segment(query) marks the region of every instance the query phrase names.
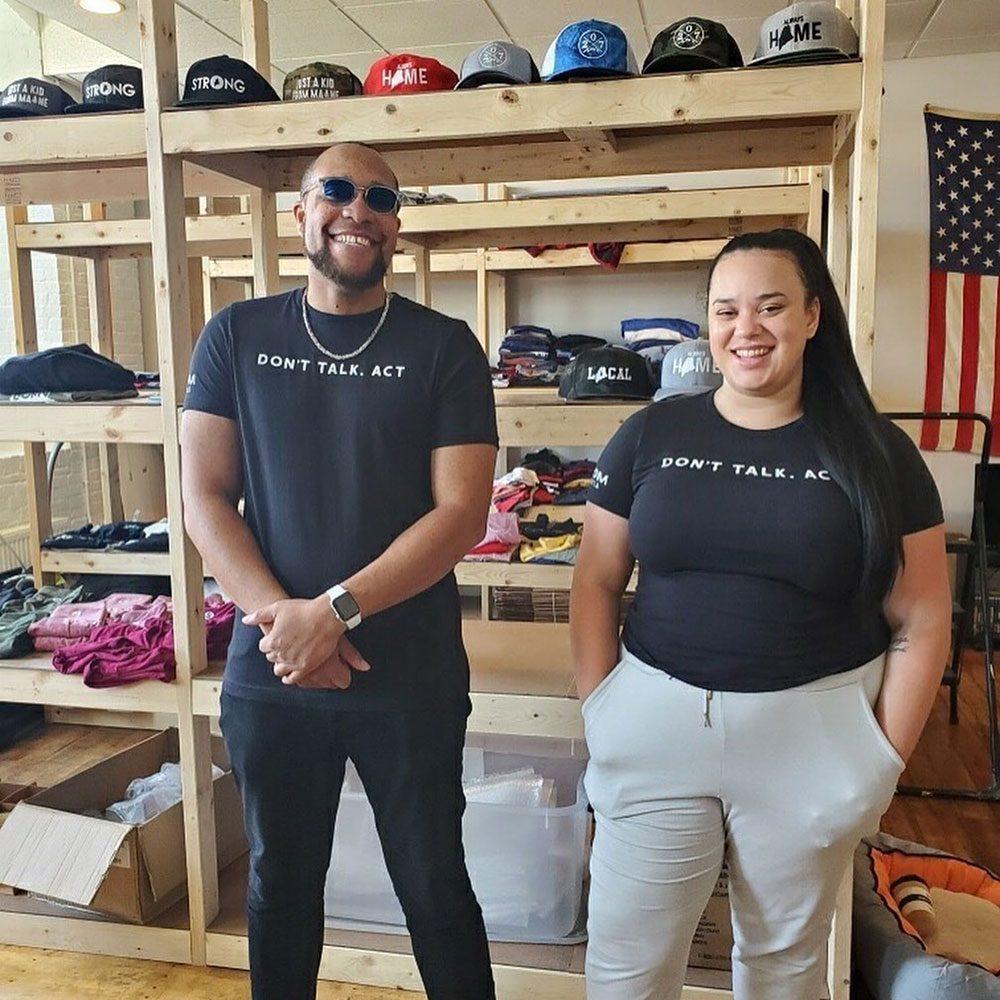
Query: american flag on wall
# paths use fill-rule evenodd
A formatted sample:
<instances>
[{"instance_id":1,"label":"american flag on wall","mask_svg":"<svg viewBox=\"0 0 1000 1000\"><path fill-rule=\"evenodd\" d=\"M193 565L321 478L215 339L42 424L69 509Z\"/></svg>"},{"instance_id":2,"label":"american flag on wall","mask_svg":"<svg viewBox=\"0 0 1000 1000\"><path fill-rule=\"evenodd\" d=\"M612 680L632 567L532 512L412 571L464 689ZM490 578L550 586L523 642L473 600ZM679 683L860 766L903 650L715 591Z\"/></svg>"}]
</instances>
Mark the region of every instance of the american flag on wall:
<instances>
[{"instance_id":1,"label":"american flag on wall","mask_svg":"<svg viewBox=\"0 0 1000 1000\"><path fill-rule=\"evenodd\" d=\"M995 426L992 453L1000 455L1000 380L995 376L1000 355L1000 315L998 311L998 282L1000 278L1000 116L960 115L935 109L924 110L929 160L930 200L930 238L928 340L924 410L929 411L975 411L991 418ZM978 451L982 446L982 426L968 421L923 422L920 447L927 450Z\"/></svg>"}]
</instances>

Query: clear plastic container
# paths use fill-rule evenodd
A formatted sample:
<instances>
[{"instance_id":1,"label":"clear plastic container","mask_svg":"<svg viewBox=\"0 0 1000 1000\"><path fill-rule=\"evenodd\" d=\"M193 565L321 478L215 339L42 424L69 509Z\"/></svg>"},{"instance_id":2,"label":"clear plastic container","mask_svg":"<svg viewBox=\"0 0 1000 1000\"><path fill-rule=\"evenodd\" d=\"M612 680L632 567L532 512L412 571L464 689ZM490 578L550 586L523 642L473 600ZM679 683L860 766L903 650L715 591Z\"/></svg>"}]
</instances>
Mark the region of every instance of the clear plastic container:
<instances>
[{"instance_id":1,"label":"clear plastic container","mask_svg":"<svg viewBox=\"0 0 1000 1000\"><path fill-rule=\"evenodd\" d=\"M548 780L554 806L520 806L468 802L463 823L464 843L471 880L482 908L489 936L496 940L550 942L567 938L578 929L587 856L589 817L582 779L587 760L584 741L469 734L464 757L465 781L530 768ZM351 921L403 927L404 919L386 870L371 808L355 771L349 765L338 811L332 861L326 883L326 916L337 922Z\"/></svg>"}]
</instances>

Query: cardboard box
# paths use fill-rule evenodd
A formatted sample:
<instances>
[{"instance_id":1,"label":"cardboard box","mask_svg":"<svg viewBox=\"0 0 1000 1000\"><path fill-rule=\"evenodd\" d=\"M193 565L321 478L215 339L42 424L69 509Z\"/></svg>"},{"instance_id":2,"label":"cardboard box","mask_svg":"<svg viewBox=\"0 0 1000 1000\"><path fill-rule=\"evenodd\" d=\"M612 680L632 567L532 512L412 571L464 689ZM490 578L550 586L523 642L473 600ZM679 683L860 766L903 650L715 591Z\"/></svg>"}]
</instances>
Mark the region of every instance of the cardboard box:
<instances>
[{"instance_id":1,"label":"cardboard box","mask_svg":"<svg viewBox=\"0 0 1000 1000\"><path fill-rule=\"evenodd\" d=\"M719 879L695 933L688 961L690 967L708 969L731 971L731 953L733 945L733 937L728 886L728 873L724 866Z\"/></svg>"},{"instance_id":2,"label":"cardboard box","mask_svg":"<svg viewBox=\"0 0 1000 1000\"><path fill-rule=\"evenodd\" d=\"M82 814L88 810L102 810L123 797L130 780L155 773L164 762L179 760L177 731L169 728L63 782L18 803L0 830L0 882L45 898L80 906L133 923L146 923L187 895L183 810L179 803L143 824L134 827ZM242 806L222 739L212 739L212 760L225 771L213 784L217 853L221 869L246 852Z\"/></svg>"}]
</instances>

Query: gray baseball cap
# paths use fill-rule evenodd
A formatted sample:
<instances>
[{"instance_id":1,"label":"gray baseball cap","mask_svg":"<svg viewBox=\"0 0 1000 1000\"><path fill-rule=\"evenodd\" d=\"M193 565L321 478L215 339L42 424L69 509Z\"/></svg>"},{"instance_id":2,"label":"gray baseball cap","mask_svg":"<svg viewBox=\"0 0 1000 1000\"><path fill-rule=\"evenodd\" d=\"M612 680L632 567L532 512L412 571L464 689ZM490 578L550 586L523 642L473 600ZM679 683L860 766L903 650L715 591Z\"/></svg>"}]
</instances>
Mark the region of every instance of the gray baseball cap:
<instances>
[{"instance_id":1,"label":"gray baseball cap","mask_svg":"<svg viewBox=\"0 0 1000 1000\"><path fill-rule=\"evenodd\" d=\"M858 36L848 17L832 3L825 0L806 0L791 5L764 20L760 28L758 45L751 65L797 62L813 62L856 57L859 49Z\"/></svg>"},{"instance_id":2,"label":"gray baseball cap","mask_svg":"<svg viewBox=\"0 0 1000 1000\"><path fill-rule=\"evenodd\" d=\"M705 338L685 341L670 349L663 358L661 372L661 386L654 395L654 401L659 401L673 396L695 394L718 388L722 383L722 376L713 359L708 342Z\"/></svg>"},{"instance_id":3,"label":"gray baseball cap","mask_svg":"<svg viewBox=\"0 0 1000 1000\"><path fill-rule=\"evenodd\" d=\"M489 84L501 84L516 85L540 82L539 72L528 50L503 40L488 42L475 50L463 61L459 81L455 89L469 89Z\"/></svg>"}]
</instances>

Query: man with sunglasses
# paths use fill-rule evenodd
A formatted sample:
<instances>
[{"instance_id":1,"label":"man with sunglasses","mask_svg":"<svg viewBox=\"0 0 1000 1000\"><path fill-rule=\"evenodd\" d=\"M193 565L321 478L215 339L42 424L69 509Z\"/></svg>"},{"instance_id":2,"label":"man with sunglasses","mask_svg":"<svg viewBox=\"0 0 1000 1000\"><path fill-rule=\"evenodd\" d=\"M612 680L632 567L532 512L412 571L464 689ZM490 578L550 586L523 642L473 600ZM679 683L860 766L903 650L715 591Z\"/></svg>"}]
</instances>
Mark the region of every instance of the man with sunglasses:
<instances>
[{"instance_id":1,"label":"man with sunglasses","mask_svg":"<svg viewBox=\"0 0 1000 1000\"><path fill-rule=\"evenodd\" d=\"M382 157L367 146L344 142L322 153L304 175L295 215L310 265L305 289L233 304L211 318L194 350L182 428L185 522L192 539L223 589L247 612L234 631L223 682L221 725L242 795L251 849L248 900L251 978L254 1000L313 1000L324 933L324 885L331 854L336 808L348 758L354 763L371 802L388 869L405 915L419 969L430 1000L491 1000L494 991L482 915L468 879L462 846L462 749L471 702L454 565L483 535L498 444L491 381L484 352L467 326L383 288L399 231L399 183Z\"/></svg>"}]
</instances>

